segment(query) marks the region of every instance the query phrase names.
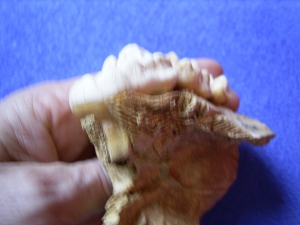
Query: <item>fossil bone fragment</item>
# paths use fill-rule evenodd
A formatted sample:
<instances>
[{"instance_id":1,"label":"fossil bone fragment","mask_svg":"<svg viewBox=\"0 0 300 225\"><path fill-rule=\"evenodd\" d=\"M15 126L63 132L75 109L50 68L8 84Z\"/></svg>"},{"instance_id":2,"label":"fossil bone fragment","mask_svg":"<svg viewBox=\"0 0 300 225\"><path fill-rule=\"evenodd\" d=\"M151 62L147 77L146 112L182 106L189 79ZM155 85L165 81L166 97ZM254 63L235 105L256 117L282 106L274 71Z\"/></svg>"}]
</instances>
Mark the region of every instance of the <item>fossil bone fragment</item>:
<instances>
[{"instance_id":1,"label":"fossil bone fragment","mask_svg":"<svg viewBox=\"0 0 300 225\"><path fill-rule=\"evenodd\" d=\"M86 75L75 84L70 91L70 104L73 112L81 117L82 126L88 135L96 150L97 155L106 168L113 187L113 193L106 205L106 212L103 218L104 225L125 225L129 224L138 225L155 224L190 225L199 224L199 218L217 202L227 191L236 178L238 162L238 145L244 140L256 145L264 145L275 135L267 126L256 120L237 114L230 110L217 105L225 104L227 97L228 83L225 76L215 79L205 70L199 68L195 61L187 59L179 60L174 52L166 56L159 53L151 54L135 45L128 45L120 53L118 59L112 56L107 58L100 73L95 76Z\"/></svg>"}]
</instances>

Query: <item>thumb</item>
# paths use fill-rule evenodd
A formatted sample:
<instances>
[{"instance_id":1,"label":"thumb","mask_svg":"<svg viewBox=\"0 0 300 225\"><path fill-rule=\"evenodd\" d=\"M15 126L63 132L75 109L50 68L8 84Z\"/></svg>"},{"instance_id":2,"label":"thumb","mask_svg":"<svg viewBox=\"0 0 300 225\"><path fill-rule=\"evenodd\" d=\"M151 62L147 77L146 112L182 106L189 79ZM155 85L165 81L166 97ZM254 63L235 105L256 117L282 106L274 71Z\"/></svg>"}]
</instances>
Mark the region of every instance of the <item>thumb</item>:
<instances>
[{"instance_id":1,"label":"thumb","mask_svg":"<svg viewBox=\"0 0 300 225\"><path fill-rule=\"evenodd\" d=\"M62 217L73 219L77 222L86 220L89 216L94 216L104 211L105 204L111 194L112 190L111 184L105 169L98 159L94 159L90 160L82 161L70 164L57 165L53 172L57 172L54 182L57 187L55 188L56 192L56 199L60 199L53 204L55 211L59 210L63 213Z\"/></svg>"},{"instance_id":2,"label":"thumb","mask_svg":"<svg viewBox=\"0 0 300 225\"><path fill-rule=\"evenodd\" d=\"M44 225L57 224L63 225L70 224L82 224L82 221L88 221L90 217L97 215L101 215L101 210L103 213L105 203L111 194L111 185L102 164L96 159L72 163L54 162L50 163L16 162L0 163L0 191L1 195L0 202L0 217L3 224L46 224ZM99 216L97 222L101 223Z\"/></svg>"}]
</instances>

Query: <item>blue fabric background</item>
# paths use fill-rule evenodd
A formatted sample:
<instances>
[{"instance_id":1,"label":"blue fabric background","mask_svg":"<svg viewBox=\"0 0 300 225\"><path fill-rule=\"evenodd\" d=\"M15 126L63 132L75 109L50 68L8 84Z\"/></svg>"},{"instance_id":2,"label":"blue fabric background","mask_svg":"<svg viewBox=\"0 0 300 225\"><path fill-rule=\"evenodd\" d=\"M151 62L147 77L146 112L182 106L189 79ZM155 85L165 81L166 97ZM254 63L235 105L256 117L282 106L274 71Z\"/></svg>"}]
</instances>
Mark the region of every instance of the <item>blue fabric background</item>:
<instances>
[{"instance_id":1,"label":"blue fabric background","mask_svg":"<svg viewBox=\"0 0 300 225\"><path fill-rule=\"evenodd\" d=\"M221 63L232 87L239 94L241 101L239 112L259 119L270 126L277 135L266 147L254 147L244 143L240 147L238 178L228 193L201 221L201 225L215 225L300 224L300 94L300 1L191 1L176 0L164 1L124 1L120 0L110 1L93 1L17 0L0 0L0 98L21 87L48 80L59 80L94 71L100 70L104 59L110 54L117 54L125 44L134 42L151 51L167 52L173 50L181 57L212 57Z\"/></svg>"}]
</instances>

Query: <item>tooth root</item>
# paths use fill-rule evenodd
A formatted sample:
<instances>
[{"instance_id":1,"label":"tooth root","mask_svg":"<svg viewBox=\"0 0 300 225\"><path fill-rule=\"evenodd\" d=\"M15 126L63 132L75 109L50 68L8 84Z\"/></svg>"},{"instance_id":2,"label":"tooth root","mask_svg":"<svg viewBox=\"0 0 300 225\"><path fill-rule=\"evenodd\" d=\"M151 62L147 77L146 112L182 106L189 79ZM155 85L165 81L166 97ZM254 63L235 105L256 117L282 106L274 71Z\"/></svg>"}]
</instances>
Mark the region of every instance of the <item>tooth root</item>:
<instances>
[{"instance_id":1,"label":"tooth root","mask_svg":"<svg viewBox=\"0 0 300 225\"><path fill-rule=\"evenodd\" d=\"M106 141L108 153L109 153L109 158L110 162L123 162L127 160L129 156L130 146L130 141L126 131L125 128L124 128L112 119L113 120L102 120L101 124Z\"/></svg>"},{"instance_id":2,"label":"tooth root","mask_svg":"<svg viewBox=\"0 0 300 225\"><path fill-rule=\"evenodd\" d=\"M84 116L81 120L82 128L86 131L93 145L95 145L97 155L102 161L106 165L112 162L117 163L121 163L127 160L129 156L131 149L131 145L127 130L120 124L114 119L106 107L105 103L94 103L92 104L86 104L84 108L79 110L89 110L90 114ZM101 146L101 144L105 143L105 146Z\"/></svg>"},{"instance_id":3,"label":"tooth root","mask_svg":"<svg viewBox=\"0 0 300 225\"><path fill-rule=\"evenodd\" d=\"M134 168L130 167L122 166L117 166L114 164L109 164L111 165L107 166L107 171L110 176L112 184L113 184L113 194L116 195L124 193L130 189L134 184L133 185L133 180L135 176L135 173Z\"/></svg>"},{"instance_id":4,"label":"tooth root","mask_svg":"<svg viewBox=\"0 0 300 225\"><path fill-rule=\"evenodd\" d=\"M227 78L223 75L220 76L214 79L210 86L212 93L212 98L211 100L213 103L218 105L225 104L227 100L227 96L226 92L229 90Z\"/></svg>"}]
</instances>

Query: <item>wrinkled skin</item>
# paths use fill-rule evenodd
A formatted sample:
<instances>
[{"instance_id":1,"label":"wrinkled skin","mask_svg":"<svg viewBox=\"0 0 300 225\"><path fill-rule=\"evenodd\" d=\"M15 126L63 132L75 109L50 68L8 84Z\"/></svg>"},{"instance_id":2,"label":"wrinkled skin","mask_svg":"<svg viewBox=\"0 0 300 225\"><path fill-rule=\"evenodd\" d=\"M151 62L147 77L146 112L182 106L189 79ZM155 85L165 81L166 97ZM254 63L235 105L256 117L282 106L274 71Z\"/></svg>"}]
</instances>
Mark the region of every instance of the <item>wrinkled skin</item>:
<instances>
[{"instance_id":1,"label":"wrinkled skin","mask_svg":"<svg viewBox=\"0 0 300 225\"><path fill-rule=\"evenodd\" d=\"M1 205L0 215L3 224L75 224L93 215L98 224L101 219L104 205L111 192L110 183L102 166L94 157L94 150L81 128L79 119L74 116L68 106L68 91L74 80L46 83L21 90L4 99L0 106L0 160L0 177Z\"/></svg>"}]
</instances>

